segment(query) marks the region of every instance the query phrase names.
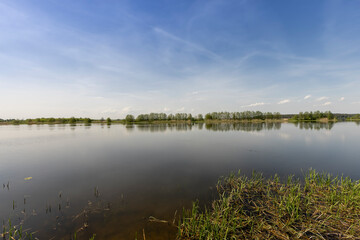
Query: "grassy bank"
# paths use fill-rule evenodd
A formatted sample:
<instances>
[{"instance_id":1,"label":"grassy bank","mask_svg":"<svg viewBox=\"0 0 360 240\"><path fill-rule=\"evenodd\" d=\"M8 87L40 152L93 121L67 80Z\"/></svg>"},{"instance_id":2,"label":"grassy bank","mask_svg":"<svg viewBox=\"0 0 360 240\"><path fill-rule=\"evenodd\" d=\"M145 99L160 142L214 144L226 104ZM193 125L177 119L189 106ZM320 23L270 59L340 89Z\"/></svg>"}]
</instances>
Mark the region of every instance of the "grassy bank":
<instances>
[{"instance_id":1,"label":"grassy bank","mask_svg":"<svg viewBox=\"0 0 360 240\"><path fill-rule=\"evenodd\" d=\"M260 174L254 174L249 178L239 175L232 175L219 181L217 187L219 198L213 201L211 209L200 210L198 205L194 204L192 209L184 212L179 228L178 239L360 239L360 183L347 178L339 177L333 177L327 174L320 174L311 169L302 180L289 177L286 182L281 182L277 176L267 179Z\"/></svg>"}]
</instances>

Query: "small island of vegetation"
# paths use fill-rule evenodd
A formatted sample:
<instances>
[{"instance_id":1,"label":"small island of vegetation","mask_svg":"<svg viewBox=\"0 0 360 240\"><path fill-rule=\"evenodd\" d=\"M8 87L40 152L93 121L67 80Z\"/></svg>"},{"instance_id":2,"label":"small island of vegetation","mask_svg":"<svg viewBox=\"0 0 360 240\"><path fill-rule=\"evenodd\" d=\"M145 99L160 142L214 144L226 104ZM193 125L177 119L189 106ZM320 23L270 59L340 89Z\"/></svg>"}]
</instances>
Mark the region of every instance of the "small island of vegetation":
<instances>
[{"instance_id":1,"label":"small island of vegetation","mask_svg":"<svg viewBox=\"0 0 360 240\"><path fill-rule=\"evenodd\" d=\"M300 112L299 114L295 114L291 119L293 121L335 121L337 120L334 114L330 111L322 112L318 111L312 112L312 111L310 112Z\"/></svg>"}]
</instances>

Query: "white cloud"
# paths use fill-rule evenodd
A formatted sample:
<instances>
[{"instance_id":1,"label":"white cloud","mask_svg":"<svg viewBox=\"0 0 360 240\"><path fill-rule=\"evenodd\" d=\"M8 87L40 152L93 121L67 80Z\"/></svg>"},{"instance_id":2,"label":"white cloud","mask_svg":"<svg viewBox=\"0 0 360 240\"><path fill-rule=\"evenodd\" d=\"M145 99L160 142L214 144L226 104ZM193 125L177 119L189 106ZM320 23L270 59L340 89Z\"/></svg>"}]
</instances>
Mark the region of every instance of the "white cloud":
<instances>
[{"instance_id":1,"label":"white cloud","mask_svg":"<svg viewBox=\"0 0 360 240\"><path fill-rule=\"evenodd\" d=\"M288 103L291 101L289 99L285 99L280 101L276 104L283 104Z\"/></svg>"},{"instance_id":2,"label":"white cloud","mask_svg":"<svg viewBox=\"0 0 360 240\"><path fill-rule=\"evenodd\" d=\"M344 101L344 99L346 98L342 97L338 100L340 101Z\"/></svg>"},{"instance_id":3,"label":"white cloud","mask_svg":"<svg viewBox=\"0 0 360 240\"><path fill-rule=\"evenodd\" d=\"M313 105L313 107L317 107L328 106L332 104L333 103L329 101L318 105Z\"/></svg>"},{"instance_id":4,"label":"white cloud","mask_svg":"<svg viewBox=\"0 0 360 240\"><path fill-rule=\"evenodd\" d=\"M324 96L317 98L316 101L320 101L328 99L328 97Z\"/></svg>"},{"instance_id":5,"label":"white cloud","mask_svg":"<svg viewBox=\"0 0 360 240\"><path fill-rule=\"evenodd\" d=\"M129 106L122 108L121 112L124 113L128 113L131 109L131 107Z\"/></svg>"},{"instance_id":6,"label":"white cloud","mask_svg":"<svg viewBox=\"0 0 360 240\"><path fill-rule=\"evenodd\" d=\"M176 110L178 112L183 112L185 109L185 107L182 107Z\"/></svg>"},{"instance_id":7,"label":"white cloud","mask_svg":"<svg viewBox=\"0 0 360 240\"><path fill-rule=\"evenodd\" d=\"M306 95L304 98L304 100L311 98L311 95Z\"/></svg>"},{"instance_id":8,"label":"white cloud","mask_svg":"<svg viewBox=\"0 0 360 240\"><path fill-rule=\"evenodd\" d=\"M241 106L242 107L249 107L262 106L266 104L267 103L261 102L257 103L255 103L247 105Z\"/></svg>"}]
</instances>

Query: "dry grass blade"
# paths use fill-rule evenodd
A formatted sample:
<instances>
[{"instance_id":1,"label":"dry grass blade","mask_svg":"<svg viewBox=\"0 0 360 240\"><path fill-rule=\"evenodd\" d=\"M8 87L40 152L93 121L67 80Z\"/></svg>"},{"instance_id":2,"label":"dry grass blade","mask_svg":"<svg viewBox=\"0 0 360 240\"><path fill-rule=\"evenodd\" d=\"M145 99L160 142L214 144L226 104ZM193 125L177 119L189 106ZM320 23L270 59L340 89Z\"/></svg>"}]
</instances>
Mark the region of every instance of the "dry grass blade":
<instances>
[{"instance_id":1,"label":"dry grass blade","mask_svg":"<svg viewBox=\"0 0 360 240\"><path fill-rule=\"evenodd\" d=\"M156 218L152 216L150 216L149 219L150 222L165 223L169 223L169 222L165 220L161 220Z\"/></svg>"}]
</instances>

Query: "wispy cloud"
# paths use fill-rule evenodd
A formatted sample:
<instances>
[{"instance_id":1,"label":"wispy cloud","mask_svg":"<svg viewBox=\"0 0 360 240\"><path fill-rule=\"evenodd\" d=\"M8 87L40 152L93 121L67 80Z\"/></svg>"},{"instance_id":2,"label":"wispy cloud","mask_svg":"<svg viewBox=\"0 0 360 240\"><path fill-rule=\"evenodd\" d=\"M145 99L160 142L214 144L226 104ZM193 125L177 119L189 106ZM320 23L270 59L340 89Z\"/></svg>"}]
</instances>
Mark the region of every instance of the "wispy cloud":
<instances>
[{"instance_id":1,"label":"wispy cloud","mask_svg":"<svg viewBox=\"0 0 360 240\"><path fill-rule=\"evenodd\" d=\"M191 42L183 39L170 33L167 31L163 30L163 29L158 27L154 27L153 30L157 33L165 37L170 39L181 43L195 50L200 53L201 53L209 58L217 61L221 60L221 57L215 53L201 46Z\"/></svg>"},{"instance_id":2,"label":"wispy cloud","mask_svg":"<svg viewBox=\"0 0 360 240\"><path fill-rule=\"evenodd\" d=\"M329 101L321 104L313 105L313 107L320 107L332 105L332 102Z\"/></svg>"},{"instance_id":3,"label":"wispy cloud","mask_svg":"<svg viewBox=\"0 0 360 240\"><path fill-rule=\"evenodd\" d=\"M276 104L285 104L290 102L290 100L289 99L285 99L280 101Z\"/></svg>"},{"instance_id":4,"label":"wispy cloud","mask_svg":"<svg viewBox=\"0 0 360 240\"><path fill-rule=\"evenodd\" d=\"M241 106L242 108L249 107L253 107L266 105L268 103L260 102L259 103L255 103L247 105Z\"/></svg>"},{"instance_id":5,"label":"wispy cloud","mask_svg":"<svg viewBox=\"0 0 360 240\"><path fill-rule=\"evenodd\" d=\"M311 98L311 95L306 95L304 98L304 100Z\"/></svg>"},{"instance_id":6,"label":"wispy cloud","mask_svg":"<svg viewBox=\"0 0 360 240\"><path fill-rule=\"evenodd\" d=\"M340 101L344 101L345 99L345 97L342 97L338 100Z\"/></svg>"},{"instance_id":7,"label":"wispy cloud","mask_svg":"<svg viewBox=\"0 0 360 240\"><path fill-rule=\"evenodd\" d=\"M328 99L328 97L324 96L317 98L316 101L322 101Z\"/></svg>"}]
</instances>

